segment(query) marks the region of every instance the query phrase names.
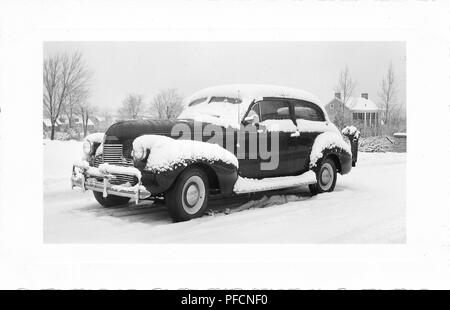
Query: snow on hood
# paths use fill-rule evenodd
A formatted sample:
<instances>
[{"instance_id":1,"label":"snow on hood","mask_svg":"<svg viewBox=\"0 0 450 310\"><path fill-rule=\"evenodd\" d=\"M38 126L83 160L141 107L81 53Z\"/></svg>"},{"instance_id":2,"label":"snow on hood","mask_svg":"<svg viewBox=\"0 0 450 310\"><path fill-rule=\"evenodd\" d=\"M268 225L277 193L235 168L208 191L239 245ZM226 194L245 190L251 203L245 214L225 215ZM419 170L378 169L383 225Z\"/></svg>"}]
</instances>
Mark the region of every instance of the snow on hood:
<instances>
[{"instance_id":1,"label":"snow on hood","mask_svg":"<svg viewBox=\"0 0 450 310\"><path fill-rule=\"evenodd\" d=\"M331 131L329 132L325 132L317 136L312 147L310 155L310 169L316 166L318 160L323 157L323 151L327 149L331 149L336 147L342 149L347 153L352 154L350 147L344 140L341 135Z\"/></svg>"},{"instance_id":2,"label":"snow on hood","mask_svg":"<svg viewBox=\"0 0 450 310\"><path fill-rule=\"evenodd\" d=\"M172 170L175 166L182 165L186 165L191 161L202 161L215 162L220 161L238 167L238 161L235 155L218 145L194 140L176 140L170 137L155 135L144 135L137 138L133 141L133 149L143 148L150 151L146 166L146 170L157 171L163 171Z\"/></svg>"}]
</instances>

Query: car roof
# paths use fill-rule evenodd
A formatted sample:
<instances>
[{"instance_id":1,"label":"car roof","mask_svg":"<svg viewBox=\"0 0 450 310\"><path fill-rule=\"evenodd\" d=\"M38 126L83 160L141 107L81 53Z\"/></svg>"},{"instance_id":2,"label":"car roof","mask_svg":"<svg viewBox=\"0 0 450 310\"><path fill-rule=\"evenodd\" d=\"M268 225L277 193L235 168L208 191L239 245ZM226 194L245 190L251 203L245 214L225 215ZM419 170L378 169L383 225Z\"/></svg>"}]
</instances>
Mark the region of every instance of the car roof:
<instances>
[{"instance_id":1,"label":"car roof","mask_svg":"<svg viewBox=\"0 0 450 310\"><path fill-rule=\"evenodd\" d=\"M206 88L196 92L187 98L187 103L197 99L213 96L221 96L235 98L241 98L243 102L248 101L247 105L250 104L252 100L264 97L277 97L295 99L308 101L322 106L321 102L316 96L309 92L299 89L277 85L259 84L230 84L228 85L220 85Z\"/></svg>"},{"instance_id":2,"label":"car roof","mask_svg":"<svg viewBox=\"0 0 450 310\"><path fill-rule=\"evenodd\" d=\"M221 85L205 88L194 93L190 96L186 98L185 102L186 106L191 102L200 98L221 97L240 98L242 101L239 107L240 115L244 115L248 110L253 100L258 100L265 97L284 98L294 99L307 101L316 104L322 111L326 119L329 120L328 115L321 101L313 94L307 91L295 88L276 85L262 84L230 84L226 85Z\"/></svg>"}]
</instances>

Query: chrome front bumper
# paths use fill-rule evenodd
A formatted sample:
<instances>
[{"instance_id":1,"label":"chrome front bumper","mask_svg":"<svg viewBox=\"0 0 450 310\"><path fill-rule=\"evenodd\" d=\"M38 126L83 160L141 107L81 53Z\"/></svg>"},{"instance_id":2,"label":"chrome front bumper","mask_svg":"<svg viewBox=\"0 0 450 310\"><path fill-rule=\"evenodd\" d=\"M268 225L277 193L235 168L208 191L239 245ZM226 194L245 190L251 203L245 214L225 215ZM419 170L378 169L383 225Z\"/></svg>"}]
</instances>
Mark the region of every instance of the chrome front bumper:
<instances>
[{"instance_id":1,"label":"chrome front bumper","mask_svg":"<svg viewBox=\"0 0 450 310\"><path fill-rule=\"evenodd\" d=\"M89 166L88 161L80 161L73 164L72 174L71 179L72 189L75 187L79 187L85 190L91 190L103 193L103 197L107 197L108 194L126 197L135 198L136 203L139 203L140 199L148 198L151 194L141 183L141 172L137 169L133 167L126 167L111 165L106 163L99 166L98 168ZM125 184L119 185L110 184L110 181L116 177L112 174L123 174L133 176L138 179L138 183L133 186ZM98 179L102 179L102 181L96 180Z\"/></svg>"}]
</instances>

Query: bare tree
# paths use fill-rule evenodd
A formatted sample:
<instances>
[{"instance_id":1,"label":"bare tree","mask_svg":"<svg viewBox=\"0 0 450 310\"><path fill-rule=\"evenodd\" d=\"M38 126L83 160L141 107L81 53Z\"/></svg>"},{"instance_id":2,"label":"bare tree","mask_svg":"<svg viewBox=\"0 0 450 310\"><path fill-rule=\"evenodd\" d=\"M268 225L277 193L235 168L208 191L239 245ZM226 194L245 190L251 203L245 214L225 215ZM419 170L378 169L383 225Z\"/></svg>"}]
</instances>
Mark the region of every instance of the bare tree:
<instances>
[{"instance_id":1,"label":"bare tree","mask_svg":"<svg viewBox=\"0 0 450 310\"><path fill-rule=\"evenodd\" d=\"M337 118L337 123L338 127L342 128L346 125L345 122L349 120L346 119L345 110L346 106L353 93L356 84L351 77L349 70L346 64L345 68L340 71L338 83L335 87L335 92L340 94L340 100L342 105L338 112L336 116Z\"/></svg>"},{"instance_id":2,"label":"bare tree","mask_svg":"<svg viewBox=\"0 0 450 310\"><path fill-rule=\"evenodd\" d=\"M101 118L99 118L99 122L97 125L97 130L100 131L104 131L111 125L113 121L113 117L111 112L108 108L104 108L99 111L98 111L97 115Z\"/></svg>"},{"instance_id":3,"label":"bare tree","mask_svg":"<svg viewBox=\"0 0 450 310\"><path fill-rule=\"evenodd\" d=\"M118 112L120 117L124 119L138 119L141 113L143 112L144 108L143 96L138 94L128 94L124 100L122 102L122 106L119 110Z\"/></svg>"},{"instance_id":4,"label":"bare tree","mask_svg":"<svg viewBox=\"0 0 450 310\"><path fill-rule=\"evenodd\" d=\"M68 101L65 106L66 111L71 107L73 115L71 116L77 115L81 117L82 121L83 137L86 137L87 133L87 126L89 118L93 111L94 110L90 103L87 101L89 96L89 91L86 89L77 89L71 93L68 97ZM69 119L69 121L69 127L71 124Z\"/></svg>"},{"instance_id":5,"label":"bare tree","mask_svg":"<svg viewBox=\"0 0 450 310\"><path fill-rule=\"evenodd\" d=\"M165 90L162 90L159 92L151 103L150 108L151 112L155 114L159 119L171 119L175 118L182 112L183 108L182 101L182 97L178 93L176 89L169 89Z\"/></svg>"},{"instance_id":6,"label":"bare tree","mask_svg":"<svg viewBox=\"0 0 450 310\"><path fill-rule=\"evenodd\" d=\"M73 121L77 113L78 106L80 102L80 96L79 92L72 92L68 94L67 99L63 107L62 108L65 115L67 116L69 129L73 127Z\"/></svg>"},{"instance_id":7,"label":"bare tree","mask_svg":"<svg viewBox=\"0 0 450 310\"><path fill-rule=\"evenodd\" d=\"M387 126L390 121L391 114L392 114L397 95L397 90L396 79L394 71L393 65L394 64L390 63L388 70L380 85L381 88L378 94L381 100L381 104L383 109L384 115L384 121Z\"/></svg>"},{"instance_id":8,"label":"bare tree","mask_svg":"<svg viewBox=\"0 0 450 310\"><path fill-rule=\"evenodd\" d=\"M46 58L44 61L43 76L44 90L43 101L44 108L50 119L51 123L51 139L54 140L55 125L60 114L67 102L68 98L72 93L83 90L88 88L88 84L91 74L82 59L82 55L78 52L70 55L66 53L60 54L55 54Z\"/></svg>"},{"instance_id":9,"label":"bare tree","mask_svg":"<svg viewBox=\"0 0 450 310\"><path fill-rule=\"evenodd\" d=\"M88 132L88 127L90 118L96 110L94 106L87 101L85 100L84 100L79 102L78 107L79 114L82 120L83 132L83 137L86 137Z\"/></svg>"}]
</instances>

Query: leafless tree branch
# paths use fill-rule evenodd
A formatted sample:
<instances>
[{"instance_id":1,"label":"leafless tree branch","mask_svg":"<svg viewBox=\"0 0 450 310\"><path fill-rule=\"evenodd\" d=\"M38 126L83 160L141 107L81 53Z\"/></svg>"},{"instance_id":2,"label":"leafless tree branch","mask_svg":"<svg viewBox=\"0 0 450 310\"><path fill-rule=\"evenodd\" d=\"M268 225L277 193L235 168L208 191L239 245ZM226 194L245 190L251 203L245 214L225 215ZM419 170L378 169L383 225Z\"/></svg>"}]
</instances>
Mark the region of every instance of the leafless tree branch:
<instances>
[{"instance_id":1,"label":"leafless tree branch","mask_svg":"<svg viewBox=\"0 0 450 310\"><path fill-rule=\"evenodd\" d=\"M389 124L397 97L397 84L395 75L393 65L394 64L390 63L388 70L380 85L380 90L378 94L381 100L381 104L384 112L384 120L386 125Z\"/></svg>"},{"instance_id":2,"label":"leafless tree branch","mask_svg":"<svg viewBox=\"0 0 450 310\"><path fill-rule=\"evenodd\" d=\"M341 98L340 100L342 104L341 108L337 116L338 127L342 128L345 124L345 108L354 91L356 83L352 78L350 74L348 66L346 64L345 68L340 71L338 83L335 87L335 92L340 94Z\"/></svg>"},{"instance_id":3,"label":"leafless tree branch","mask_svg":"<svg viewBox=\"0 0 450 310\"><path fill-rule=\"evenodd\" d=\"M87 92L89 85L89 81L92 75L83 61L81 53L77 52L72 54L63 53L49 56L44 60L43 77L44 90L43 101L44 108L50 119L52 127L51 132L51 139L54 140L54 131L57 120L64 107L72 102L72 98L77 97L77 93Z\"/></svg>"},{"instance_id":4,"label":"leafless tree branch","mask_svg":"<svg viewBox=\"0 0 450 310\"><path fill-rule=\"evenodd\" d=\"M161 90L153 100L150 106L150 111L158 117L158 119L172 119L177 117L183 110L182 99L181 97L175 89L168 89L166 90Z\"/></svg>"},{"instance_id":5,"label":"leafless tree branch","mask_svg":"<svg viewBox=\"0 0 450 310\"><path fill-rule=\"evenodd\" d=\"M119 110L118 112L121 118L126 119L138 119L142 113L144 109L144 105L143 96L139 94L128 94L124 100L122 102L122 106Z\"/></svg>"}]
</instances>

